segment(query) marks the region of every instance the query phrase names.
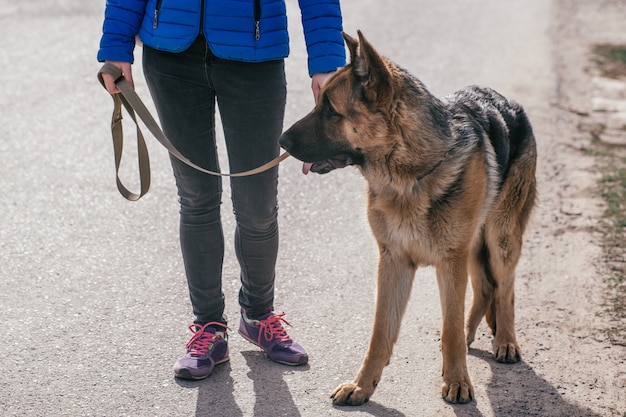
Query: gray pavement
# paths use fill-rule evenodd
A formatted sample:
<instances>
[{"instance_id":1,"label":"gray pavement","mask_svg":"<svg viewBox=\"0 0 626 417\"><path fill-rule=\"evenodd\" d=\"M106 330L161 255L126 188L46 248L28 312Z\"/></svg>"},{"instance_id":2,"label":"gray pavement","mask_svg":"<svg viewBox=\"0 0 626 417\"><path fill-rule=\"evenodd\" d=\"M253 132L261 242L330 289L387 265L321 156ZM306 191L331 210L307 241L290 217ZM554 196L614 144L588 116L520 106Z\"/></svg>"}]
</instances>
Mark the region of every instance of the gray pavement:
<instances>
[{"instance_id":1,"label":"gray pavement","mask_svg":"<svg viewBox=\"0 0 626 417\"><path fill-rule=\"evenodd\" d=\"M309 349L311 360L306 367L291 368L275 364L236 334L238 270L232 247L227 248L224 272L224 290L232 326L231 360L203 382L175 381L171 369L190 335L186 326L193 320L179 253L176 193L165 151L149 136L153 180L151 192L139 202L126 202L116 190L108 123L112 102L96 80L96 57L105 0L1 0L0 5L0 65L0 156L0 315L0 416L9 416L399 416L440 416L550 415L550 403L564 415L611 415L600 405L591 406L559 391L559 377L548 372L549 355L508 369L490 360L488 335L480 338L469 362L478 400L467 406L450 406L440 400L439 305L433 270L419 271L416 279L424 284L413 295L394 356L372 401L357 409L333 407L328 396L336 385L353 377L367 348L375 291L376 248L364 215L363 181L353 168L322 176L301 176L299 163L291 158L280 165L281 253L278 268L276 306L294 326L289 333ZM345 31L354 34L359 28L380 51L417 75L438 96L473 83L489 85L524 103L547 141L554 137L549 103L554 102L556 89L551 32L557 2L545 0L503 2L496 0L450 4L434 0L344 1ZM288 2L293 53L287 62L289 93L286 126L307 113L313 102L296 2ZM132 143L121 175L136 189ZM223 209L226 235L232 237L233 223L226 189ZM138 64L134 73L139 94L148 101L148 93ZM530 384L521 388L514 382L520 377ZM520 268L532 270L528 260Z\"/></svg>"}]
</instances>

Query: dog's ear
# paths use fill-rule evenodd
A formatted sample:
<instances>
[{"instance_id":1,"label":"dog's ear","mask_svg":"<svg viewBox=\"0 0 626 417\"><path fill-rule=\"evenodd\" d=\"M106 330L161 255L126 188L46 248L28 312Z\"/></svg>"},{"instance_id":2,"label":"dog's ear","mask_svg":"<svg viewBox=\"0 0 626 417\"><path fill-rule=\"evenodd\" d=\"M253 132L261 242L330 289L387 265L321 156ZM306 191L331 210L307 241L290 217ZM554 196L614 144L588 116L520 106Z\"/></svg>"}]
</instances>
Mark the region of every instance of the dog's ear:
<instances>
[{"instance_id":1,"label":"dog's ear","mask_svg":"<svg viewBox=\"0 0 626 417\"><path fill-rule=\"evenodd\" d=\"M358 53L358 40L357 40L346 33L342 31L342 35L344 39L350 53L350 62L354 62L356 57Z\"/></svg>"},{"instance_id":2,"label":"dog's ear","mask_svg":"<svg viewBox=\"0 0 626 417\"><path fill-rule=\"evenodd\" d=\"M388 68L383 59L373 47L365 38L360 30L357 31L359 39L358 44L354 45L356 41L350 38L353 43L352 47L348 42L352 57L352 70L356 78L362 82L364 86L365 97L369 100L379 105L384 106L389 105L393 96L392 78ZM354 49L354 54L351 50Z\"/></svg>"}]
</instances>

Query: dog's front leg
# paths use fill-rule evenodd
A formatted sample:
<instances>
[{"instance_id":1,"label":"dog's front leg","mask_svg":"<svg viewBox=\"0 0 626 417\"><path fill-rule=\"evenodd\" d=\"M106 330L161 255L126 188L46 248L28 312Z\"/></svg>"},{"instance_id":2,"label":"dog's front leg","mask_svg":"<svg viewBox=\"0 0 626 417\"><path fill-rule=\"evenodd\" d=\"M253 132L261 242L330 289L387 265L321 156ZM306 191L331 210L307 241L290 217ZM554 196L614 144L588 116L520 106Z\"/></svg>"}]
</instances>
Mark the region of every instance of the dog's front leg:
<instances>
[{"instance_id":1,"label":"dog's front leg","mask_svg":"<svg viewBox=\"0 0 626 417\"><path fill-rule=\"evenodd\" d=\"M345 383L336 388L331 396L335 405L360 405L368 401L379 382L382 374L383 368L389 363L393 348L399 333L401 321L409 298L416 267L409 260L399 256L393 257L388 251L383 249L379 260L377 286L377 296L373 329L368 350L357 376L352 382Z\"/></svg>"},{"instance_id":2,"label":"dog's front leg","mask_svg":"<svg viewBox=\"0 0 626 417\"><path fill-rule=\"evenodd\" d=\"M460 256L452 259L437 268L437 279L439 288L443 321L441 343L443 362L442 372L443 376L442 395L445 401L452 403L468 403L474 398L474 389L468 374L466 361L467 349L464 332L464 302L467 283L467 264L466 257Z\"/></svg>"}]
</instances>

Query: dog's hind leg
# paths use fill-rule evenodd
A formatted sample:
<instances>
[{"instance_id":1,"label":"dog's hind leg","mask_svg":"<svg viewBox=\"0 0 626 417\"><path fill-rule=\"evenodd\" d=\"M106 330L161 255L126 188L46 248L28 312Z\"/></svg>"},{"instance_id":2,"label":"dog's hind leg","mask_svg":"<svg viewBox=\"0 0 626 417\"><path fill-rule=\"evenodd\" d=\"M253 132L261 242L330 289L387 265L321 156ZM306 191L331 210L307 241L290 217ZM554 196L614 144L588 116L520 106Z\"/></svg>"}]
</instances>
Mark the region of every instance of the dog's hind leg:
<instances>
[{"instance_id":1,"label":"dog's hind leg","mask_svg":"<svg viewBox=\"0 0 626 417\"><path fill-rule=\"evenodd\" d=\"M515 331L514 294L515 267L521 251L521 240L514 243L510 241L516 238L508 235L506 246L508 259L504 258L501 253L497 255L495 254L491 257L490 264L497 281L497 286L494 291L494 298L489 304L486 317L494 333L493 348L495 359L500 362L513 363L518 362L521 358L521 351L516 339ZM499 248L501 252L504 248Z\"/></svg>"},{"instance_id":2,"label":"dog's hind leg","mask_svg":"<svg viewBox=\"0 0 626 417\"><path fill-rule=\"evenodd\" d=\"M489 252L489 268L495 282L494 298L487 312L487 320L492 322L491 326L494 331L493 347L495 358L498 362L515 363L521 359L521 352L515 336L514 293L515 269L521 254L524 230L535 202L536 195L534 173L534 154L530 153L516 162L509 171L508 177L503 187L500 199L488 217L485 229L485 238Z\"/></svg>"},{"instance_id":3,"label":"dog's hind leg","mask_svg":"<svg viewBox=\"0 0 626 417\"><path fill-rule=\"evenodd\" d=\"M494 281L488 266L489 258L488 250L484 241L484 233L481 233L481 239L471 255L468 264L472 287L472 298L470 307L465 326L466 342L469 347L474 340L477 328L480 322L488 311L488 307L492 305L494 297ZM488 317L489 324L495 334L495 317Z\"/></svg>"},{"instance_id":4,"label":"dog's hind leg","mask_svg":"<svg viewBox=\"0 0 626 417\"><path fill-rule=\"evenodd\" d=\"M485 232L489 256L487 268L495 282L493 297L487 307L486 318L494 334L494 338L492 342L495 359L499 362L512 363L518 362L521 358L521 351L516 339L515 330L514 295L515 268L521 254L522 238L522 232L514 219L506 209L495 213L487 222ZM508 203L501 201L500 206Z\"/></svg>"},{"instance_id":5,"label":"dog's hind leg","mask_svg":"<svg viewBox=\"0 0 626 417\"><path fill-rule=\"evenodd\" d=\"M345 383L336 388L331 396L335 405L360 405L369 400L379 382L384 368L389 363L394 345L397 340L400 329L401 321L409 299L416 268L412 262L402 255L392 255L388 250L381 248L378 270L377 295L373 328L368 350L357 375L352 382Z\"/></svg>"}]
</instances>

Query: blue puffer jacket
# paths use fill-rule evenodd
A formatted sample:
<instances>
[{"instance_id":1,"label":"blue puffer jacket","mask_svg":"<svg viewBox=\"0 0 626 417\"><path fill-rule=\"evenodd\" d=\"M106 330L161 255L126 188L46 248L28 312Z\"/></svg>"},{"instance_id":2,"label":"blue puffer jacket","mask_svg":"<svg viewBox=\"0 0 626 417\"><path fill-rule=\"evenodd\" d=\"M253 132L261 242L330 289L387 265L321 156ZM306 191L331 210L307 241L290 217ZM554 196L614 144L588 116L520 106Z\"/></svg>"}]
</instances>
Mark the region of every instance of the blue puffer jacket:
<instances>
[{"instance_id":1,"label":"blue puffer jacket","mask_svg":"<svg viewBox=\"0 0 626 417\"><path fill-rule=\"evenodd\" d=\"M103 30L98 57L99 61L111 60L132 63L136 34L147 45L155 49L171 52L179 52L188 48L199 35L201 28L214 54L220 58L248 62L257 62L286 58L289 52L289 42L285 0L107 0ZM339 0L299 0L308 55L309 74L332 71L345 64L345 50L341 35L342 21Z\"/></svg>"}]
</instances>

